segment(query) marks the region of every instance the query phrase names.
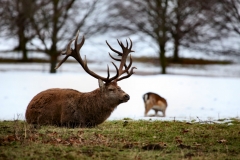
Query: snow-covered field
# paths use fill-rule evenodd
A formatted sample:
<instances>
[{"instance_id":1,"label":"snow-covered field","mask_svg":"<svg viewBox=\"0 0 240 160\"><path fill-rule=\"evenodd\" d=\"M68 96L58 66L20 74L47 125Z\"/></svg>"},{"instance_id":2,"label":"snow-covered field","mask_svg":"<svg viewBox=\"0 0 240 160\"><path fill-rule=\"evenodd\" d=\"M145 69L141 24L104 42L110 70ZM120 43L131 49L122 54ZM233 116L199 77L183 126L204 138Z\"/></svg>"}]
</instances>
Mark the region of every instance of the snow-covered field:
<instances>
[{"instance_id":1,"label":"snow-covered field","mask_svg":"<svg viewBox=\"0 0 240 160\"><path fill-rule=\"evenodd\" d=\"M240 117L240 78L239 65L233 70L227 66L221 67L213 66L212 72L209 72L209 68L205 70L189 70L185 71L185 69L169 68L169 72L174 73L170 75L153 75L143 76L138 74L134 75L129 78L119 82L122 89L130 95L130 100L126 103L119 105L109 118L110 120L127 118L138 119L147 119L143 117L144 109L142 95L146 92L150 91L155 92L166 98L169 105L166 113L167 117L158 119L166 120L179 119L185 119L189 120L198 118L202 120L213 119L236 117ZM0 120L10 120L18 118L24 119L24 116L26 108L31 99L38 93L49 88L73 88L83 92L87 92L96 89L98 86L98 81L87 74L75 63L65 63L60 69L59 73L55 74L48 74L48 64L23 64L19 65L9 64L0 64ZM135 73L147 71L152 73L156 72L160 69L149 66L143 66L136 64L138 68ZM213 75L208 77L203 76L173 75L176 73L192 75L195 72L199 72L195 75ZM106 65L104 64L96 67L105 69ZM224 67L226 67L225 75L221 76ZM98 71L96 71L105 77L106 73ZM95 66L90 66L91 70Z\"/></svg>"}]
</instances>

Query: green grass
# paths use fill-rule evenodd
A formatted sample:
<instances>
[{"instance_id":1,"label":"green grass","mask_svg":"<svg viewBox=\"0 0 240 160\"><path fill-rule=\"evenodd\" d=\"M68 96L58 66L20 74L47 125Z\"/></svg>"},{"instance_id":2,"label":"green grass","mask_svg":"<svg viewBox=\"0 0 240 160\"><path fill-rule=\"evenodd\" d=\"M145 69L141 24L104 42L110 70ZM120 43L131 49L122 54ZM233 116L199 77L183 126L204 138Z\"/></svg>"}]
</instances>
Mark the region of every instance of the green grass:
<instances>
[{"instance_id":1,"label":"green grass","mask_svg":"<svg viewBox=\"0 0 240 160\"><path fill-rule=\"evenodd\" d=\"M22 121L0 121L0 159L69 159L112 159L116 160L129 159L213 159L240 159L240 120L234 119L225 123L224 120L220 120L221 123L208 123L168 121L154 121L150 120L146 121L141 120L135 121L128 119L121 121L107 121L100 125L94 128L63 128L51 126L41 126L36 129Z\"/></svg>"}]
</instances>

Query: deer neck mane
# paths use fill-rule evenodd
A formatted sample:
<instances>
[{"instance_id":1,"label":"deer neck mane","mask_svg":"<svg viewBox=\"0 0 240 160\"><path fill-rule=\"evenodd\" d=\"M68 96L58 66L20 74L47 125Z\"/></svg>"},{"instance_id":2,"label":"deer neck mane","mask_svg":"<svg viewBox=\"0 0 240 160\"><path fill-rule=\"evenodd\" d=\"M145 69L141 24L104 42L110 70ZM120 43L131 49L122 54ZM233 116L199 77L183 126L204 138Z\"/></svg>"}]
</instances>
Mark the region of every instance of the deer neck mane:
<instances>
[{"instance_id":1,"label":"deer neck mane","mask_svg":"<svg viewBox=\"0 0 240 160\"><path fill-rule=\"evenodd\" d=\"M109 108L112 112L119 104L113 101L111 101L111 99L105 96L103 92L98 88L90 92L83 93L81 96L81 97L85 97L89 99L89 106L96 106L93 109L97 107L99 109L105 110L109 110Z\"/></svg>"}]
</instances>

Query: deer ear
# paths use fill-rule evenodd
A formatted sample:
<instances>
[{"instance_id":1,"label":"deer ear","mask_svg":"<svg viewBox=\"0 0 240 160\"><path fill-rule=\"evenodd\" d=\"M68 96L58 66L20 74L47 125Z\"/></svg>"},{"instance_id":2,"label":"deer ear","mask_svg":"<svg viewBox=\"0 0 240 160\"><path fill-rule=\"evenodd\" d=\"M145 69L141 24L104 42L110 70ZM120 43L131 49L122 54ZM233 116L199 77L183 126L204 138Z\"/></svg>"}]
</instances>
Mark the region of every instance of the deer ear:
<instances>
[{"instance_id":1,"label":"deer ear","mask_svg":"<svg viewBox=\"0 0 240 160\"><path fill-rule=\"evenodd\" d=\"M98 79L99 86L100 90L103 90L104 86L104 82L100 79Z\"/></svg>"}]
</instances>

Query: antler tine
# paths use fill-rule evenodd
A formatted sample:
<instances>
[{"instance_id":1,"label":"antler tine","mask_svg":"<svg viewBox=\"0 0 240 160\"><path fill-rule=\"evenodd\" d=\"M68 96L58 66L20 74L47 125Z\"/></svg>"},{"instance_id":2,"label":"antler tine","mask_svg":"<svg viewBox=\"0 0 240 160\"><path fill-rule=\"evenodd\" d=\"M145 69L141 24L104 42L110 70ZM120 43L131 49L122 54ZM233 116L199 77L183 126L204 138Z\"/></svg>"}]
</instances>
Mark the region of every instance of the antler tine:
<instances>
[{"instance_id":1,"label":"antler tine","mask_svg":"<svg viewBox=\"0 0 240 160\"><path fill-rule=\"evenodd\" d=\"M72 51L71 46L72 42L76 39L72 39L72 41L71 39L69 43L68 43L66 51L61 53L62 55L66 55L64 59L61 61L60 60L59 64L54 68L57 69L63 64L61 63L64 63L71 54Z\"/></svg>"},{"instance_id":2,"label":"antler tine","mask_svg":"<svg viewBox=\"0 0 240 160\"><path fill-rule=\"evenodd\" d=\"M130 43L131 41L129 49L131 50L132 48L132 42L130 38L129 37ZM133 52L135 51L130 51ZM127 40L126 39L126 41L127 41Z\"/></svg>"},{"instance_id":3,"label":"antler tine","mask_svg":"<svg viewBox=\"0 0 240 160\"><path fill-rule=\"evenodd\" d=\"M130 70L132 63L132 59L130 54L130 62L128 66L125 64L125 70L124 71L128 73L129 68Z\"/></svg>"},{"instance_id":4,"label":"antler tine","mask_svg":"<svg viewBox=\"0 0 240 160\"><path fill-rule=\"evenodd\" d=\"M107 81L104 82L110 82L114 80L118 77L119 77L119 72L117 67L112 61L112 65L113 64L115 68L117 73L116 74L115 76L109 79L109 74L110 76L109 70L109 66L108 69L108 74Z\"/></svg>"},{"instance_id":5,"label":"antler tine","mask_svg":"<svg viewBox=\"0 0 240 160\"><path fill-rule=\"evenodd\" d=\"M123 46L122 42L117 39L118 43L123 50L124 44ZM120 52L119 54L118 52L119 56L122 56L123 53Z\"/></svg>"},{"instance_id":6,"label":"antler tine","mask_svg":"<svg viewBox=\"0 0 240 160\"><path fill-rule=\"evenodd\" d=\"M109 79L110 75L109 66L107 64L107 79Z\"/></svg>"},{"instance_id":7,"label":"antler tine","mask_svg":"<svg viewBox=\"0 0 240 160\"><path fill-rule=\"evenodd\" d=\"M59 62L59 64L54 68L57 69L63 64L61 63L64 63L66 61L69 56L70 55L66 55L63 60Z\"/></svg>"},{"instance_id":8,"label":"antler tine","mask_svg":"<svg viewBox=\"0 0 240 160\"><path fill-rule=\"evenodd\" d=\"M72 41L71 39L67 46L67 48L65 52L63 50L62 55L67 55L71 54L71 46L72 42L76 39L72 39Z\"/></svg>"},{"instance_id":9,"label":"antler tine","mask_svg":"<svg viewBox=\"0 0 240 160\"><path fill-rule=\"evenodd\" d=\"M77 44L78 36L79 36L79 29L76 35L76 40L75 40L75 49L77 52L79 52L79 50L81 49L82 46L82 47L85 41L85 37L83 36L82 41L79 44ZM76 55L79 55L80 56L80 53ZM81 58L81 57L80 58Z\"/></svg>"},{"instance_id":10,"label":"antler tine","mask_svg":"<svg viewBox=\"0 0 240 160\"><path fill-rule=\"evenodd\" d=\"M118 78L117 81L119 81L125 79L129 77L136 72L133 72L134 69L138 69L136 67L132 67L130 71L131 72L127 72L129 73L125 76Z\"/></svg>"},{"instance_id":11,"label":"antler tine","mask_svg":"<svg viewBox=\"0 0 240 160\"><path fill-rule=\"evenodd\" d=\"M71 56L75 58L77 60L79 59L79 55L77 53L79 52L76 52L76 46L78 46L77 43L77 39L79 34L79 30L76 35L76 38L71 40L70 41L67 46L67 47L66 51L62 53L62 55L66 55L64 59L61 61L60 62L55 68L56 69L57 69L66 61L69 56ZM74 51L71 47L71 45L74 40L75 40L75 49ZM85 39L83 36L83 38L80 44L81 44L81 46L79 45L81 48L84 43Z\"/></svg>"},{"instance_id":12,"label":"antler tine","mask_svg":"<svg viewBox=\"0 0 240 160\"><path fill-rule=\"evenodd\" d=\"M121 61L122 60L114 57L109 53L109 55L113 60L117 61Z\"/></svg>"},{"instance_id":13,"label":"antler tine","mask_svg":"<svg viewBox=\"0 0 240 160\"><path fill-rule=\"evenodd\" d=\"M128 48L128 42L126 38L126 46L127 44L126 48ZM130 47L130 49L131 49L131 48Z\"/></svg>"},{"instance_id":14,"label":"antler tine","mask_svg":"<svg viewBox=\"0 0 240 160\"><path fill-rule=\"evenodd\" d=\"M114 49L109 45L107 41L106 42L110 49L116 53L118 53L118 55L122 55L122 53ZM118 40L117 39L117 41L118 41ZM120 44L120 46L121 46L121 45Z\"/></svg>"}]
</instances>

